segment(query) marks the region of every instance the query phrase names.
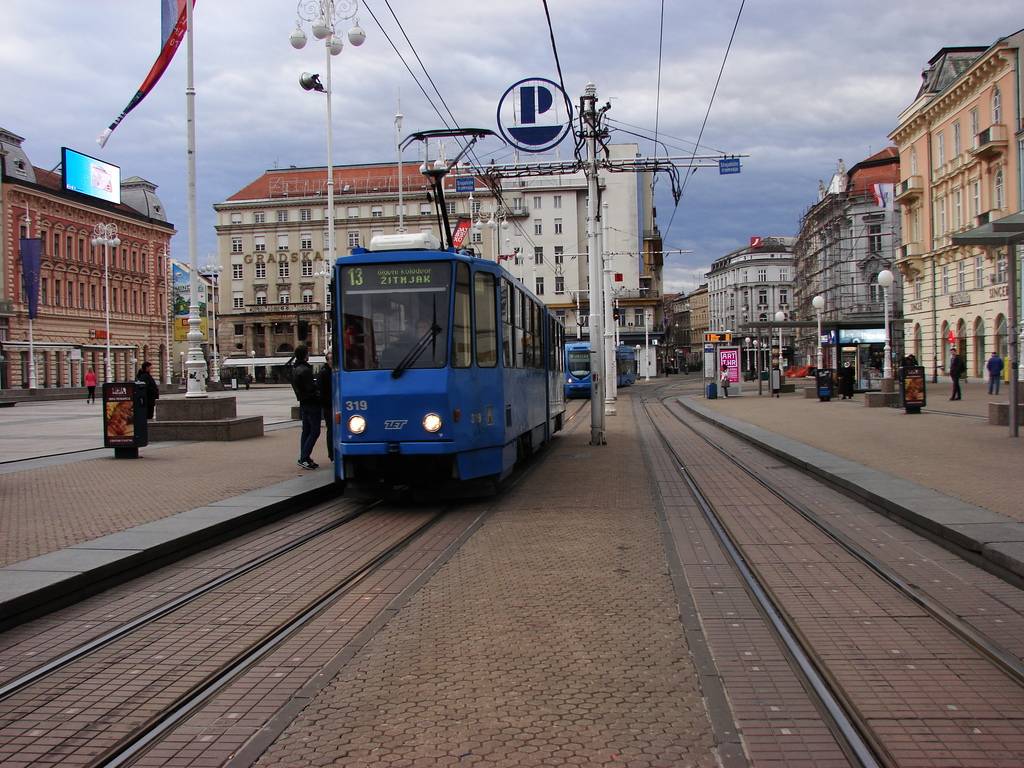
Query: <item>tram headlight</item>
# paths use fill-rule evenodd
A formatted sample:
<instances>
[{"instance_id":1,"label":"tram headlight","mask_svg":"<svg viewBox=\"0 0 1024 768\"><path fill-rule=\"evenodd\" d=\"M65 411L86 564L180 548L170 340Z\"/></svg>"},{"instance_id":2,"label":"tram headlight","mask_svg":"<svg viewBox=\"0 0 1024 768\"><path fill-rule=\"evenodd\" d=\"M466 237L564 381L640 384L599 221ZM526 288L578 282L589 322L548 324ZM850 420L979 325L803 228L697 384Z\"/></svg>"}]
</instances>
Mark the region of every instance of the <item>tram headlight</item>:
<instances>
[{"instance_id":1,"label":"tram headlight","mask_svg":"<svg viewBox=\"0 0 1024 768\"><path fill-rule=\"evenodd\" d=\"M356 435L361 434L365 431L366 425L366 421L364 417L360 415L352 415L348 421L348 428L351 433Z\"/></svg>"},{"instance_id":2,"label":"tram headlight","mask_svg":"<svg viewBox=\"0 0 1024 768\"><path fill-rule=\"evenodd\" d=\"M431 433L436 433L441 429L442 425L441 417L435 413L428 413L423 417L422 424L425 430Z\"/></svg>"}]
</instances>

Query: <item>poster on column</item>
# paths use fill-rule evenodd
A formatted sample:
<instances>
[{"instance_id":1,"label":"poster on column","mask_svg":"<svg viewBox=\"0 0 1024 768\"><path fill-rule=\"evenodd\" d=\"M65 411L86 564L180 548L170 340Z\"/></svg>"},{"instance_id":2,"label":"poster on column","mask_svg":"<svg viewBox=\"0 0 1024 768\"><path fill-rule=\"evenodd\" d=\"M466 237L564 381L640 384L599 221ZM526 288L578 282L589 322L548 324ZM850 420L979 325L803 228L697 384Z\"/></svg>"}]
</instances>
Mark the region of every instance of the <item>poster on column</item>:
<instances>
[{"instance_id":1,"label":"poster on column","mask_svg":"<svg viewBox=\"0 0 1024 768\"><path fill-rule=\"evenodd\" d=\"M177 262L172 262L171 298L173 317L174 341L178 342L187 341L190 298L190 271L188 267ZM203 341L207 341L207 311L205 281L199 280L198 289L200 325Z\"/></svg>"},{"instance_id":2,"label":"poster on column","mask_svg":"<svg viewBox=\"0 0 1024 768\"><path fill-rule=\"evenodd\" d=\"M718 347L719 371L727 371L730 384L739 384L741 378L740 373L740 351L739 347Z\"/></svg>"}]
</instances>

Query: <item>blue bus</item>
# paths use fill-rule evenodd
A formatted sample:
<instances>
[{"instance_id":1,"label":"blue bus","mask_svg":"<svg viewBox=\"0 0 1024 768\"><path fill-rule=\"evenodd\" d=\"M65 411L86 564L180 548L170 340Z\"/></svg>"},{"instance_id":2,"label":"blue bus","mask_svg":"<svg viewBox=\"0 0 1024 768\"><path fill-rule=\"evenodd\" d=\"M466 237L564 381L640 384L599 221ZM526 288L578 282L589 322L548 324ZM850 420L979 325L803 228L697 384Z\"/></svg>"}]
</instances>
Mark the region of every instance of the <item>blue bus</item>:
<instances>
[{"instance_id":1,"label":"blue bus","mask_svg":"<svg viewBox=\"0 0 1024 768\"><path fill-rule=\"evenodd\" d=\"M566 398L587 398L591 396L591 348L589 340L565 343L565 365L564 394ZM619 345L616 350L617 387L625 387L635 383L637 370L635 349L627 345Z\"/></svg>"},{"instance_id":2,"label":"blue bus","mask_svg":"<svg viewBox=\"0 0 1024 768\"><path fill-rule=\"evenodd\" d=\"M335 295L333 324L338 362L333 380L335 471L336 480L378 487L434 487L480 479L499 480L509 475L518 461L534 452L562 428L565 408L562 386L564 326L546 306L500 265L452 248L444 250L430 233L375 236L369 250L358 248L334 264Z\"/></svg>"}]
</instances>

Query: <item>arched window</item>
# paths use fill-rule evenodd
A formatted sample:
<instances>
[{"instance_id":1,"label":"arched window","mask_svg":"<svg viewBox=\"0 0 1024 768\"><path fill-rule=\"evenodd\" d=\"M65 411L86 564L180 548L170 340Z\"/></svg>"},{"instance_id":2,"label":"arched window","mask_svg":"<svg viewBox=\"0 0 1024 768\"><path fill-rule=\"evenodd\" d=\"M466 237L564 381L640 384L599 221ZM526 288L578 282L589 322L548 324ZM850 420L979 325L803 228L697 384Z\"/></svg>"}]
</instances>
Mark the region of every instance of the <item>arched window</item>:
<instances>
[{"instance_id":1,"label":"arched window","mask_svg":"<svg viewBox=\"0 0 1024 768\"><path fill-rule=\"evenodd\" d=\"M967 349L968 351L966 323L961 319L957 321L956 332L956 348L965 366L968 360Z\"/></svg>"},{"instance_id":2,"label":"arched window","mask_svg":"<svg viewBox=\"0 0 1024 768\"><path fill-rule=\"evenodd\" d=\"M993 90L992 99L992 120L993 124L1001 123L1001 92L997 85Z\"/></svg>"},{"instance_id":3,"label":"arched window","mask_svg":"<svg viewBox=\"0 0 1024 768\"><path fill-rule=\"evenodd\" d=\"M993 185L993 193L994 208L1001 211L1005 206L1005 195L1004 176L1002 166L995 173Z\"/></svg>"},{"instance_id":4,"label":"arched window","mask_svg":"<svg viewBox=\"0 0 1024 768\"><path fill-rule=\"evenodd\" d=\"M984 370L986 353L985 332L984 322L981 317L977 317L974 323L973 331L975 350L975 356L974 375L980 377L984 376Z\"/></svg>"},{"instance_id":5,"label":"arched window","mask_svg":"<svg viewBox=\"0 0 1024 768\"><path fill-rule=\"evenodd\" d=\"M1008 357L1008 346L1007 323L1006 317L1001 314L996 317L995 326L994 349L1000 356L1004 358Z\"/></svg>"}]
</instances>

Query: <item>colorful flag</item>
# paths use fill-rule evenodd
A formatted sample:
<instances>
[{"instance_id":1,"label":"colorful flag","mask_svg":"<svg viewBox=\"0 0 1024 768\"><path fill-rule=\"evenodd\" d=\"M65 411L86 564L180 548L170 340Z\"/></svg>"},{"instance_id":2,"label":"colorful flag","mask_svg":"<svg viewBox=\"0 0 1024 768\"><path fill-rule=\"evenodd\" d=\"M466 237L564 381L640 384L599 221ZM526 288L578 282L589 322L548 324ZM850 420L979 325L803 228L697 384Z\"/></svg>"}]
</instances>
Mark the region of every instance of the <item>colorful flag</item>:
<instances>
[{"instance_id":1,"label":"colorful flag","mask_svg":"<svg viewBox=\"0 0 1024 768\"><path fill-rule=\"evenodd\" d=\"M127 115L131 111L136 107L155 86L169 65L186 31L186 11L185 0L161 0L161 29L162 41L160 53L139 89L122 112L98 138L97 141L100 147L104 147L112 132ZM194 8L196 0L191 0Z\"/></svg>"},{"instance_id":2,"label":"colorful flag","mask_svg":"<svg viewBox=\"0 0 1024 768\"><path fill-rule=\"evenodd\" d=\"M876 183L872 185L872 192L876 205L881 208L888 209L892 209L894 186L892 183Z\"/></svg>"},{"instance_id":3,"label":"colorful flag","mask_svg":"<svg viewBox=\"0 0 1024 768\"><path fill-rule=\"evenodd\" d=\"M453 232L452 237L453 246L457 249L461 248L466 237L470 230L472 220L468 217L460 217Z\"/></svg>"},{"instance_id":4,"label":"colorful flag","mask_svg":"<svg viewBox=\"0 0 1024 768\"><path fill-rule=\"evenodd\" d=\"M38 299L40 276L40 267L43 242L41 238L20 238L20 247L22 274L22 288L28 307L28 316L30 320L36 318L38 313Z\"/></svg>"}]
</instances>

